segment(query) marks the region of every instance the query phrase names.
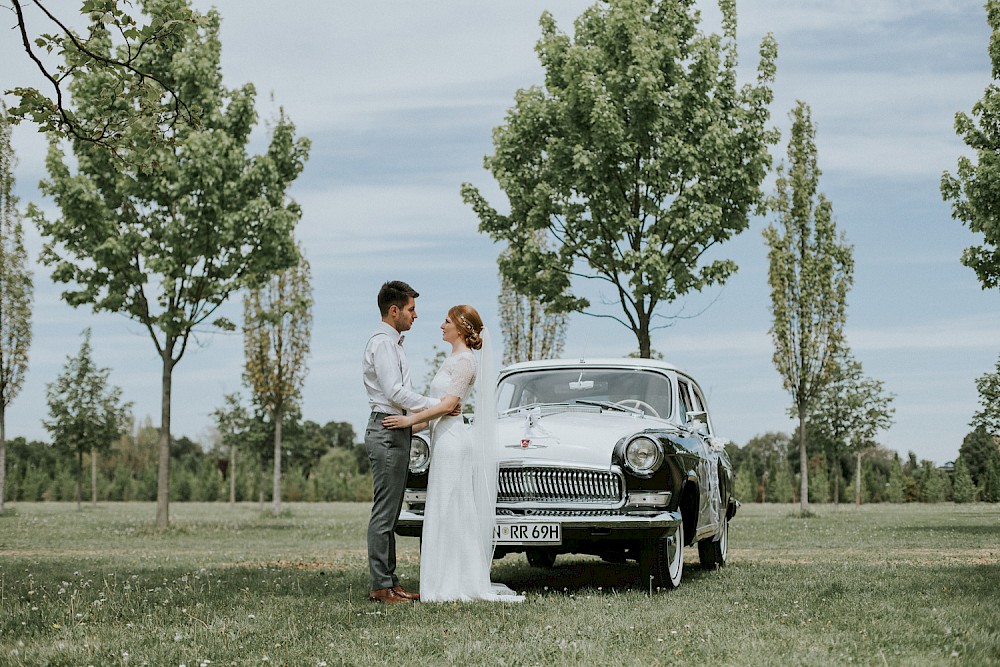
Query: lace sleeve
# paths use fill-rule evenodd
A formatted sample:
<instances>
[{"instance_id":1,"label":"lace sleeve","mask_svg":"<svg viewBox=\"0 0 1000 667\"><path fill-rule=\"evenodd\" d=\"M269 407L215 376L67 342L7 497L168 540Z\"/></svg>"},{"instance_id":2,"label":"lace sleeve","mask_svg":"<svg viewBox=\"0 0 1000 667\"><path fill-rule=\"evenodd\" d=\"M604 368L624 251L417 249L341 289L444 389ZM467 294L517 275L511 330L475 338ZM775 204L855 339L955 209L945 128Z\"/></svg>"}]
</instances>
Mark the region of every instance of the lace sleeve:
<instances>
[{"instance_id":1,"label":"lace sleeve","mask_svg":"<svg viewBox=\"0 0 1000 667\"><path fill-rule=\"evenodd\" d=\"M449 365L449 383L445 394L457 396L463 399L467 396L475 380L476 374L476 366L474 356L464 354L451 359Z\"/></svg>"}]
</instances>

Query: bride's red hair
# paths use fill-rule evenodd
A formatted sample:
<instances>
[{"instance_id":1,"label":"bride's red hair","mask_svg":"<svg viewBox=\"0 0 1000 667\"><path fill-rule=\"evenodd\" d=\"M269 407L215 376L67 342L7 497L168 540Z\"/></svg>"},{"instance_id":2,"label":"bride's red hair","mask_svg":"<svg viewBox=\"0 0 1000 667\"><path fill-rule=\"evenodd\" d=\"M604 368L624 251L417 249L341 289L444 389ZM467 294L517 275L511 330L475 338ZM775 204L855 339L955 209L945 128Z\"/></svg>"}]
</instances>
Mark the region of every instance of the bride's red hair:
<instances>
[{"instance_id":1,"label":"bride's red hair","mask_svg":"<svg viewBox=\"0 0 1000 667\"><path fill-rule=\"evenodd\" d=\"M481 349L482 345L481 333L484 327L482 320L476 309L468 305L462 304L452 307L448 312L448 317L456 326L462 334L467 345L472 349L477 350Z\"/></svg>"}]
</instances>

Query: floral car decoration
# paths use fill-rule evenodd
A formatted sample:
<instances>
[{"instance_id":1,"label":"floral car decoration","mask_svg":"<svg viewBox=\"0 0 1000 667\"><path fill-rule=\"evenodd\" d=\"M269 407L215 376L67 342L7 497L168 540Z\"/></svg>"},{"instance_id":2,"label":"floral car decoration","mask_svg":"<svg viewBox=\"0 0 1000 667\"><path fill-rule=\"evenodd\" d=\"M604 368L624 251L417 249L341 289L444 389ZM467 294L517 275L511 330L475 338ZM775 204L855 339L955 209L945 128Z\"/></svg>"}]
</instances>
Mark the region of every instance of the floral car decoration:
<instances>
[{"instance_id":1,"label":"floral car decoration","mask_svg":"<svg viewBox=\"0 0 1000 667\"><path fill-rule=\"evenodd\" d=\"M668 363L642 359L540 360L508 366L500 373L497 392L501 445L495 558L522 551L533 566L551 569L560 553L594 554L616 564L635 559L639 566L641 584L668 589L676 588L682 580L685 548L697 545L701 566L714 569L725 565L728 553L728 527L739 505L731 495L733 475L724 440L716 437L702 390L690 375ZM396 531L403 536L420 536L431 453L425 433L413 434L405 506Z\"/></svg>"}]
</instances>

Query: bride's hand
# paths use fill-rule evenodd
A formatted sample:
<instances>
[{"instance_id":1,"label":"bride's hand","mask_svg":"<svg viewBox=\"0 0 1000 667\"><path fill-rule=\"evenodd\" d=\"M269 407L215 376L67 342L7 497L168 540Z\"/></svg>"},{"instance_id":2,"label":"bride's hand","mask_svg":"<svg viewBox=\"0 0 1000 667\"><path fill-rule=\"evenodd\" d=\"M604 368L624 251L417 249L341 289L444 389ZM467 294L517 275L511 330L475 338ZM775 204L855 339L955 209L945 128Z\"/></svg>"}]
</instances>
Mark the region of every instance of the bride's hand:
<instances>
[{"instance_id":1,"label":"bride's hand","mask_svg":"<svg viewBox=\"0 0 1000 667\"><path fill-rule=\"evenodd\" d=\"M389 415L382 420L382 426L390 430L404 428L413 424L408 417L400 415Z\"/></svg>"}]
</instances>

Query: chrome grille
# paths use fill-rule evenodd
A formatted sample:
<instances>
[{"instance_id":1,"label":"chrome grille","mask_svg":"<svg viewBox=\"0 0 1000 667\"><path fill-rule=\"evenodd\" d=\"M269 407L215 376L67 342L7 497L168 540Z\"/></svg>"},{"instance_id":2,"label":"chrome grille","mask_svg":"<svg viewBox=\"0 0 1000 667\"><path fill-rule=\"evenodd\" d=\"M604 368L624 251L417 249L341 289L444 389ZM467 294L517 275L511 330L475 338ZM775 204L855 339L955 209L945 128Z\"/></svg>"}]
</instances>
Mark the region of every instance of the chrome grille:
<instances>
[{"instance_id":1,"label":"chrome grille","mask_svg":"<svg viewBox=\"0 0 1000 667\"><path fill-rule=\"evenodd\" d=\"M623 497L623 481L620 475L612 471L601 471L527 467L529 468L501 468L499 476L498 503L534 502L555 503L618 503Z\"/></svg>"}]
</instances>

